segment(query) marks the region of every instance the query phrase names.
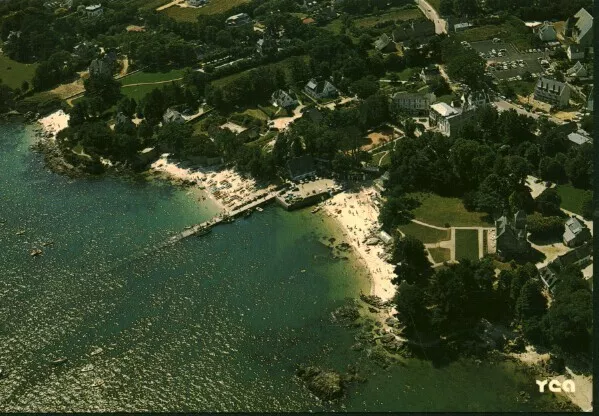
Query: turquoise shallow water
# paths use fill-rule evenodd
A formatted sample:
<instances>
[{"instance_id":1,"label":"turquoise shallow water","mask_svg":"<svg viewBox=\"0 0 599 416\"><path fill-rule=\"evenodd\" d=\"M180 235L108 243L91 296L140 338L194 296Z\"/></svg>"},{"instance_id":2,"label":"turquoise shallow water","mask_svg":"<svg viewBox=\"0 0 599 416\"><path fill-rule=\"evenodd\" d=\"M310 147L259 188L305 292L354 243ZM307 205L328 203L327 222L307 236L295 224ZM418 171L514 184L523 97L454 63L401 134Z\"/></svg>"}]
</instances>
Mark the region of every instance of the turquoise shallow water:
<instances>
[{"instance_id":1,"label":"turquoise shallow water","mask_svg":"<svg viewBox=\"0 0 599 416\"><path fill-rule=\"evenodd\" d=\"M169 185L111 178L70 180L44 170L42 157L27 149L31 139L31 129L17 123L0 125L0 219L6 221L0 225L0 366L8 375L0 381L0 411L192 411L248 411L349 410L359 411L424 410L541 410L550 405L549 396L539 397L531 377L515 371L510 365L480 366L464 361L436 370L427 361L411 360L385 371L371 364L363 352L350 351L355 333L332 322L329 314L347 297L355 296L368 285L358 262L334 260L321 238L336 234L330 225L308 211L288 213L274 206L232 224L218 227L210 234L157 251L149 249L175 232L212 216L213 207L199 205L192 196ZM369 382L350 386L346 397L336 405L321 404L292 376L296 363L310 363L343 371L349 363L357 365ZM48 239L55 242L39 258L30 258L29 251ZM525 389L532 397L528 403L517 402L518 392ZM69 361L60 366L50 365L48 361L65 356Z\"/></svg>"}]
</instances>

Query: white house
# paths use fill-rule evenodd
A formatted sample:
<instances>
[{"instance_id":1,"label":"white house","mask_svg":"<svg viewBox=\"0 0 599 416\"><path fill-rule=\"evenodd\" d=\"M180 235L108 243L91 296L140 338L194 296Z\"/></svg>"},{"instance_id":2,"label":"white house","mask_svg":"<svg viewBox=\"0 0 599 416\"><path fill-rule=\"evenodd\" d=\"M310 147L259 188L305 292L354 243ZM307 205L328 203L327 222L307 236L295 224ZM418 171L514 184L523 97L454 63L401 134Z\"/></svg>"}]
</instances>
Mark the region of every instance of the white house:
<instances>
[{"instance_id":1,"label":"white house","mask_svg":"<svg viewBox=\"0 0 599 416\"><path fill-rule=\"evenodd\" d=\"M231 16L226 19L225 24L228 27L237 27L245 25L251 23L252 21L250 17L247 13L240 13L235 15Z\"/></svg>"},{"instance_id":2,"label":"white house","mask_svg":"<svg viewBox=\"0 0 599 416\"><path fill-rule=\"evenodd\" d=\"M392 97L391 105L396 110L400 110L405 111L411 114L417 114L426 113L429 109L431 104L435 103L436 97L434 93L419 93L397 92Z\"/></svg>"},{"instance_id":3,"label":"white house","mask_svg":"<svg viewBox=\"0 0 599 416\"><path fill-rule=\"evenodd\" d=\"M330 98L334 97L338 95L338 91L336 87L327 80L321 81L317 81L313 78L305 85L304 90L306 93L314 98L321 99L326 98Z\"/></svg>"},{"instance_id":4,"label":"white house","mask_svg":"<svg viewBox=\"0 0 599 416\"><path fill-rule=\"evenodd\" d=\"M487 95L483 92L469 92L462 96L462 102L460 107L451 105L441 102L431 105L429 112L429 126L436 128L442 135L450 136L459 132L467 121L471 119L476 113L476 109L485 105L489 102Z\"/></svg>"},{"instance_id":5,"label":"white house","mask_svg":"<svg viewBox=\"0 0 599 416\"><path fill-rule=\"evenodd\" d=\"M93 5L90 5L85 7L85 14L89 17L95 17L99 16L103 14L103 8L101 4L97 4Z\"/></svg>"},{"instance_id":6,"label":"white house","mask_svg":"<svg viewBox=\"0 0 599 416\"><path fill-rule=\"evenodd\" d=\"M271 95L271 100L274 106L277 106L283 108L289 108L297 106L298 102L293 98L286 92L280 89L276 91Z\"/></svg>"}]
</instances>

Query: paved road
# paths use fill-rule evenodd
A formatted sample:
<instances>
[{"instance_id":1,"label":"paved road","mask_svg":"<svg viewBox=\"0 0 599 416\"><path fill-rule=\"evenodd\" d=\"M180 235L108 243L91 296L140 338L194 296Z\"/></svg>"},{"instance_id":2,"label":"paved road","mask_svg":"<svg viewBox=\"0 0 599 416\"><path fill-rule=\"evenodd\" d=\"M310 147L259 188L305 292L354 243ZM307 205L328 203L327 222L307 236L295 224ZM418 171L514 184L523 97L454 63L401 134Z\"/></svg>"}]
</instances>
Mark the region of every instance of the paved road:
<instances>
[{"instance_id":1,"label":"paved road","mask_svg":"<svg viewBox=\"0 0 599 416\"><path fill-rule=\"evenodd\" d=\"M538 114L532 113L526 110L519 106L510 103L504 100L500 99L499 101L495 101L493 104L497 109L500 112L512 109L516 110L517 113L531 117L537 119L541 116ZM549 120L553 122L558 125L564 124L564 120L561 120L557 118L548 116ZM546 114L543 115L547 116Z\"/></svg>"},{"instance_id":2,"label":"paved road","mask_svg":"<svg viewBox=\"0 0 599 416\"><path fill-rule=\"evenodd\" d=\"M446 21L440 17L435 9L425 0L418 0L418 6L429 20L433 21L435 25L435 30L437 34L447 33L446 28Z\"/></svg>"}]
</instances>

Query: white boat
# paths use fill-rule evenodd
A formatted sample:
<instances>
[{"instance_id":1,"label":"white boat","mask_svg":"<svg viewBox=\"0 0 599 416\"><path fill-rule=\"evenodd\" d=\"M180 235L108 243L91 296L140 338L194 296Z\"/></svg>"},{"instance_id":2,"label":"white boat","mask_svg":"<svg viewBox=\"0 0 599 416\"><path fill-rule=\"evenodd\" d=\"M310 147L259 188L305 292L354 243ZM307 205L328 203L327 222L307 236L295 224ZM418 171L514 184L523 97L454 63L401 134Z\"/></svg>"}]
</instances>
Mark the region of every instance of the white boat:
<instances>
[{"instance_id":1,"label":"white boat","mask_svg":"<svg viewBox=\"0 0 599 416\"><path fill-rule=\"evenodd\" d=\"M256 210L259 212L263 212L263 209L262 208L258 206L257 208L256 206Z\"/></svg>"}]
</instances>

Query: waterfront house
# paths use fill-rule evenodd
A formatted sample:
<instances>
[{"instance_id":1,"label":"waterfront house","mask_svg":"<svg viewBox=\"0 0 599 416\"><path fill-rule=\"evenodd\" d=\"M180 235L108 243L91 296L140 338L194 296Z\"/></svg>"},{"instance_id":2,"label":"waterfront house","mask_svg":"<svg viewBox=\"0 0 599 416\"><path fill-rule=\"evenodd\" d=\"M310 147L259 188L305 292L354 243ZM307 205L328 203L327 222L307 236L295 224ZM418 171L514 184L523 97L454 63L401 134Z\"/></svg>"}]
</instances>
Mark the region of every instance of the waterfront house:
<instances>
[{"instance_id":1,"label":"waterfront house","mask_svg":"<svg viewBox=\"0 0 599 416\"><path fill-rule=\"evenodd\" d=\"M297 106L298 102L288 93L280 89L276 91L271 95L271 101L274 106L280 107L285 109L290 108Z\"/></svg>"},{"instance_id":2,"label":"waterfront house","mask_svg":"<svg viewBox=\"0 0 599 416\"><path fill-rule=\"evenodd\" d=\"M398 92L393 95L391 99L391 107L396 111L404 111L410 114L417 115L426 114L429 110L430 106L435 102L436 98L435 94L426 92L418 93L409 93L404 91L402 92Z\"/></svg>"},{"instance_id":3,"label":"waterfront house","mask_svg":"<svg viewBox=\"0 0 599 416\"><path fill-rule=\"evenodd\" d=\"M251 23L252 21L250 17L247 13L240 13L235 15L234 15L227 18L225 22L226 27L238 27L246 25Z\"/></svg>"},{"instance_id":4,"label":"waterfront house","mask_svg":"<svg viewBox=\"0 0 599 416\"><path fill-rule=\"evenodd\" d=\"M338 92L337 88L327 80L323 80L319 81L313 78L305 85L304 90L308 95L316 99L332 98L337 96Z\"/></svg>"},{"instance_id":5,"label":"waterfront house","mask_svg":"<svg viewBox=\"0 0 599 416\"><path fill-rule=\"evenodd\" d=\"M167 109L163 116L163 121L165 124L168 123L174 123L181 124L185 123L185 120L181 114L177 111L172 108L168 108L170 109Z\"/></svg>"},{"instance_id":6,"label":"waterfront house","mask_svg":"<svg viewBox=\"0 0 599 416\"><path fill-rule=\"evenodd\" d=\"M497 254L504 258L508 258L526 254L530 251L531 246L527 239L527 235L526 214L522 211L518 211L513 218L505 216L500 217L495 223L496 238L496 246Z\"/></svg>"},{"instance_id":7,"label":"waterfront house","mask_svg":"<svg viewBox=\"0 0 599 416\"><path fill-rule=\"evenodd\" d=\"M534 93L534 99L543 102L547 103L558 108L567 106L569 102L571 92L569 86L565 83L552 79L541 77L537 82Z\"/></svg>"},{"instance_id":8,"label":"waterfront house","mask_svg":"<svg viewBox=\"0 0 599 416\"><path fill-rule=\"evenodd\" d=\"M316 174L316 170L314 160L311 156L306 155L290 159L287 163L287 166L290 178L294 181L298 181L305 178Z\"/></svg>"},{"instance_id":9,"label":"waterfront house","mask_svg":"<svg viewBox=\"0 0 599 416\"><path fill-rule=\"evenodd\" d=\"M563 235L563 242L566 246L570 247L574 247L579 245L591 239L591 235L590 231L586 225L576 217L571 217L565 224L565 231Z\"/></svg>"}]
</instances>

